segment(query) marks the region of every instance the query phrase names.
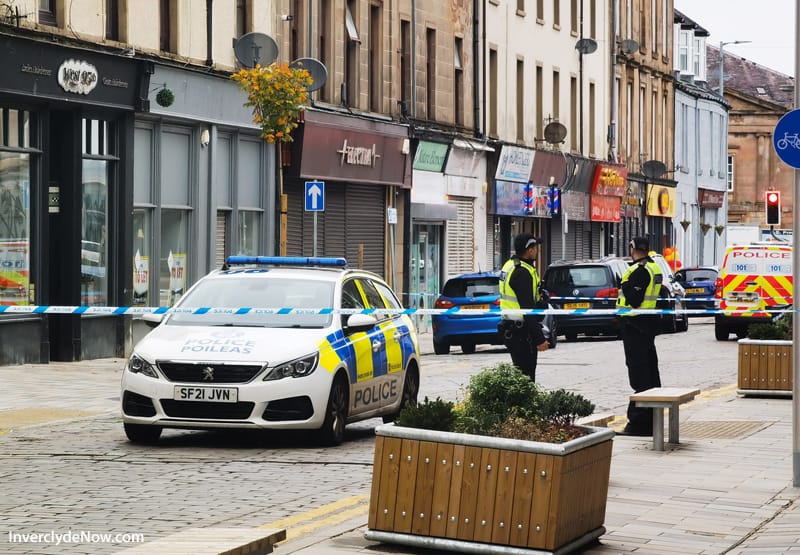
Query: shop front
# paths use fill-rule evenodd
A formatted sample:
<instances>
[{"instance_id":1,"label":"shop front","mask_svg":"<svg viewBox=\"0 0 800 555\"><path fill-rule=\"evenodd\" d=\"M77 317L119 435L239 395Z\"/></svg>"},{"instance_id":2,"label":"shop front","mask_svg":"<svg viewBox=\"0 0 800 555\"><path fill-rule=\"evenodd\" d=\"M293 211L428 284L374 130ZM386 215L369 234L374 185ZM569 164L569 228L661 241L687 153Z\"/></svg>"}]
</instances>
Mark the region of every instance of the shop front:
<instances>
[{"instance_id":1,"label":"shop front","mask_svg":"<svg viewBox=\"0 0 800 555\"><path fill-rule=\"evenodd\" d=\"M501 268L504 261L513 254L513 238L523 232L531 233L544 239L545 243L540 249L539 269L543 272L549 245L546 235L548 227L545 222L551 217L548 208L548 189L546 185L536 185L531 182L531 177L536 151L516 146L503 145L501 149L495 174L493 206L494 224L498 230L495 246L494 268Z\"/></svg>"},{"instance_id":2,"label":"shop front","mask_svg":"<svg viewBox=\"0 0 800 555\"><path fill-rule=\"evenodd\" d=\"M283 154L283 180L279 198L285 199L286 226L280 233L280 240L285 246L285 253L291 256L345 256L350 266L369 270L385 277L395 291L404 291L404 261L408 255L403 239L410 224L411 159L407 126L340 113L311 109L306 111L290 149ZM307 210L306 182L321 181L324 185L324 210Z\"/></svg>"},{"instance_id":3,"label":"shop front","mask_svg":"<svg viewBox=\"0 0 800 555\"><path fill-rule=\"evenodd\" d=\"M667 249L674 249L677 240L672 221L675 215L676 193L676 187L664 184L648 183L646 190L646 213L647 219L646 226L652 250L662 253Z\"/></svg>"},{"instance_id":4,"label":"shop front","mask_svg":"<svg viewBox=\"0 0 800 555\"><path fill-rule=\"evenodd\" d=\"M134 112L145 107L152 63L66 45L57 45L19 36L0 35L0 60L5 75L0 90L0 272L0 302L4 305L101 306L127 306L131 299L130 244L130 224L134 147L133 140ZM0 316L0 365L124 356L128 319L121 315L80 314L74 310L59 314L6 313Z\"/></svg>"},{"instance_id":5,"label":"shop front","mask_svg":"<svg viewBox=\"0 0 800 555\"><path fill-rule=\"evenodd\" d=\"M591 190L590 209L590 217L592 222L601 222L603 229L603 243L600 255L616 254L618 253L627 254L627 250L621 250L623 246L618 239L625 227L622 223L622 201L626 194L627 184L627 170L624 166L601 163L597 163Z\"/></svg>"},{"instance_id":6,"label":"shop front","mask_svg":"<svg viewBox=\"0 0 800 555\"><path fill-rule=\"evenodd\" d=\"M700 212L698 221L705 225L696 226L698 241L698 251L696 260L703 266L716 266L720 263L726 244L724 234L727 217L724 207L725 197L725 191L698 188L698 195L697 200Z\"/></svg>"},{"instance_id":7,"label":"shop front","mask_svg":"<svg viewBox=\"0 0 800 555\"><path fill-rule=\"evenodd\" d=\"M597 258L603 253L603 223L599 221L592 221L591 202L591 192L596 173L596 162L590 159L568 156L567 178L560 195L561 207L560 216L554 221L552 241L553 258L567 260Z\"/></svg>"}]
</instances>

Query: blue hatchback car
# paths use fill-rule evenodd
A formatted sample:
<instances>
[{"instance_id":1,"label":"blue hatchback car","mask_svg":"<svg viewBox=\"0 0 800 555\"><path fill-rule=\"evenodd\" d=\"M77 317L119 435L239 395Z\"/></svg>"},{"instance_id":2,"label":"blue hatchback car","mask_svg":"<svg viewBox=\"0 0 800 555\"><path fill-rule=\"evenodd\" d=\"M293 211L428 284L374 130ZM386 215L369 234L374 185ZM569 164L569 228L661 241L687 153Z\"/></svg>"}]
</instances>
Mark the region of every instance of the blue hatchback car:
<instances>
[{"instance_id":1,"label":"blue hatchback car","mask_svg":"<svg viewBox=\"0 0 800 555\"><path fill-rule=\"evenodd\" d=\"M459 345L466 355L475 352L477 344L503 344L497 329L501 317L499 313L474 314L442 313L432 315L433 343L435 355L448 354L452 345ZM455 307L467 309L500 310L499 272L479 272L459 275L447 280L440 295L435 302L435 309L451 309Z\"/></svg>"},{"instance_id":2,"label":"blue hatchback car","mask_svg":"<svg viewBox=\"0 0 800 555\"><path fill-rule=\"evenodd\" d=\"M684 287L686 295L684 301L685 307L689 309L703 309L712 310L718 308L719 301L715 298L716 282L719 276L719 271L714 267L691 267L687 268L682 268L675 272L676 281ZM699 312L698 314L689 314L692 316L705 316Z\"/></svg>"},{"instance_id":3,"label":"blue hatchback car","mask_svg":"<svg viewBox=\"0 0 800 555\"><path fill-rule=\"evenodd\" d=\"M459 345L463 353L468 354L474 353L477 344L502 345L503 343L497 329L501 319L500 311L499 272L480 272L459 275L447 280L441 294L435 302L435 309L451 309L455 307L466 309L480 309L498 312L493 312L475 314L441 313L432 315L433 343L435 355L448 354L452 345ZM548 314L542 321L543 331L552 349L556 347L557 339L553 316Z\"/></svg>"}]
</instances>

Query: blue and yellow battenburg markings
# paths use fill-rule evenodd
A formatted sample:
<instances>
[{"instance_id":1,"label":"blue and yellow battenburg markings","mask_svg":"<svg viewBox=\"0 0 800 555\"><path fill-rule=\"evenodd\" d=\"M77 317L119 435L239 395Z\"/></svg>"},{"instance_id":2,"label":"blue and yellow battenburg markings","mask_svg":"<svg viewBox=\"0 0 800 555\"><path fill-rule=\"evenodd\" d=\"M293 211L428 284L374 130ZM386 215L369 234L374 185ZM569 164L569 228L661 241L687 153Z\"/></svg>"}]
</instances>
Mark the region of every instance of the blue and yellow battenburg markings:
<instances>
[{"instance_id":1,"label":"blue and yellow battenburg markings","mask_svg":"<svg viewBox=\"0 0 800 555\"><path fill-rule=\"evenodd\" d=\"M369 332L359 332L346 337L340 329L327 336L319 345L320 356L319 360L320 366L329 372L333 372L344 362L352 384L362 382L384 375L402 372L413 355L418 354L418 344L411 332L413 325L409 316L401 314L400 318L387 320ZM381 334L386 347L375 352L372 349L372 339L376 334ZM394 338L397 332L400 336L399 344Z\"/></svg>"}]
</instances>

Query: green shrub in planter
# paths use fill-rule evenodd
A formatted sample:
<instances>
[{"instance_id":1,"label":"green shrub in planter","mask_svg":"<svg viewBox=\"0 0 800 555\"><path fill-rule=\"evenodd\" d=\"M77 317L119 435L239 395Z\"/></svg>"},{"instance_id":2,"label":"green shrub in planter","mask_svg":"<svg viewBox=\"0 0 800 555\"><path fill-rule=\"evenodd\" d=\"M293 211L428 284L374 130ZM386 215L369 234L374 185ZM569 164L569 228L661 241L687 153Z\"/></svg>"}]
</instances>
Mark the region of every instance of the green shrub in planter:
<instances>
[{"instance_id":1,"label":"green shrub in planter","mask_svg":"<svg viewBox=\"0 0 800 555\"><path fill-rule=\"evenodd\" d=\"M749 339L768 340L787 340L791 341L793 338L793 315L790 313L783 313L778 315L770 322L751 324L748 328L747 336Z\"/></svg>"},{"instance_id":2,"label":"green shrub in planter","mask_svg":"<svg viewBox=\"0 0 800 555\"><path fill-rule=\"evenodd\" d=\"M395 423L399 426L537 441L558 443L584 435L584 430L573 425L576 418L592 414L595 406L582 396L562 389L547 392L510 363L501 363L493 367L487 368L472 377L468 386L464 403L458 406L438 398L432 401L427 398L421 403L403 409Z\"/></svg>"}]
</instances>

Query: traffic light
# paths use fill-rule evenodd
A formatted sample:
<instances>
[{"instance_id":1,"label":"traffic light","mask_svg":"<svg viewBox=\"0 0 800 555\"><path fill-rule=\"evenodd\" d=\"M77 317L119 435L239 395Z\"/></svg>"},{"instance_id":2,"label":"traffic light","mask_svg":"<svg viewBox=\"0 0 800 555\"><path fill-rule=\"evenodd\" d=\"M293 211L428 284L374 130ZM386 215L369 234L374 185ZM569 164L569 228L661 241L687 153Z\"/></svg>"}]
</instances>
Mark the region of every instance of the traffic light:
<instances>
[{"instance_id":1,"label":"traffic light","mask_svg":"<svg viewBox=\"0 0 800 555\"><path fill-rule=\"evenodd\" d=\"M560 215L560 192L559 188L555 185L550 185L548 188L548 206L547 206L550 216L556 216Z\"/></svg>"},{"instance_id":2,"label":"traffic light","mask_svg":"<svg viewBox=\"0 0 800 555\"><path fill-rule=\"evenodd\" d=\"M767 191L765 195L766 225L780 225L781 221L781 208L780 191Z\"/></svg>"},{"instance_id":3,"label":"traffic light","mask_svg":"<svg viewBox=\"0 0 800 555\"><path fill-rule=\"evenodd\" d=\"M526 215L532 215L534 212L534 189L533 184L529 182L523 186L523 213Z\"/></svg>"}]
</instances>

